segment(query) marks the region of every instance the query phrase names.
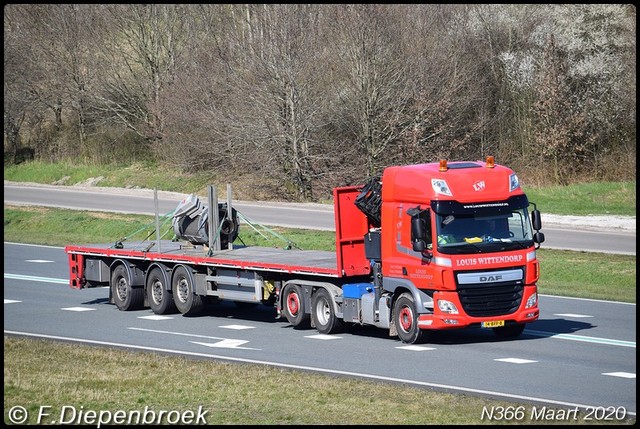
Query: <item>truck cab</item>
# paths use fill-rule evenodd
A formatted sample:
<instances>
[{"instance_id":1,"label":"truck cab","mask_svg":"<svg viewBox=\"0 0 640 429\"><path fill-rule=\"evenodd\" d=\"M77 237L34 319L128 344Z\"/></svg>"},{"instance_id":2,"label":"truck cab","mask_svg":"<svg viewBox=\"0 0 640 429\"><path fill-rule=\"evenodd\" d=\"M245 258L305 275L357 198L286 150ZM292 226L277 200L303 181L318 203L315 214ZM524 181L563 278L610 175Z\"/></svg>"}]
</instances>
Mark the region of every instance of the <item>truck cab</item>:
<instances>
[{"instance_id":1,"label":"truck cab","mask_svg":"<svg viewBox=\"0 0 640 429\"><path fill-rule=\"evenodd\" d=\"M528 209L530 204L519 183L517 175L510 169L496 164L491 156L484 162L441 162L385 168L381 181L381 205L378 228L374 218L372 231L380 234L380 263L383 291L392 295L391 326L403 342L416 343L426 338L429 330L460 328L475 326L493 329L498 336L512 337L521 334L526 324L535 321L539 315L536 284L540 273L535 251L544 240L541 229L540 214L535 208L530 217Z\"/></svg>"}]
</instances>

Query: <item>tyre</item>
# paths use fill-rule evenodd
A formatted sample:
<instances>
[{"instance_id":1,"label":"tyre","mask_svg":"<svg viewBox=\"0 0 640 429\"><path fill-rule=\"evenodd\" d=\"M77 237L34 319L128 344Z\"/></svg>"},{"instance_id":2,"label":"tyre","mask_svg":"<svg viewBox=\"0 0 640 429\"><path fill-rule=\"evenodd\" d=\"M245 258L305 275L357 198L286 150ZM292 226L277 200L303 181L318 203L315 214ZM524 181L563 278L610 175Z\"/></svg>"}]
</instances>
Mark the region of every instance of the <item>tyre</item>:
<instances>
[{"instance_id":1,"label":"tyre","mask_svg":"<svg viewBox=\"0 0 640 429\"><path fill-rule=\"evenodd\" d=\"M322 334L332 334L342 331L344 327L343 321L336 316L334 303L329 291L323 288L319 288L312 296L311 315L317 330Z\"/></svg>"},{"instance_id":2,"label":"tyre","mask_svg":"<svg viewBox=\"0 0 640 429\"><path fill-rule=\"evenodd\" d=\"M155 267L148 274L146 285L147 301L152 311L156 314L167 314L174 313L177 311L171 290L166 287L168 282L167 277L160 267Z\"/></svg>"},{"instance_id":3,"label":"tyre","mask_svg":"<svg viewBox=\"0 0 640 429\"><path fill-rule=\"evenodd\" d=\"M524 330L526 324L514 324L506 326L497 328L492 328L495 335L501 338L514 338L520 336Z\"/></svg>"},{"instance_id":4,"label":"tyre","mask_svg":"<svg viewBox=\"0 0 640 429\"><path fill-rule=\"evenodd\" d=\"M393 313L393 318L398 335L398 336L403 343L412 344L421 343L426 341L428 337L426 332L418 328L418 316L413 297L410 293L405 292L400 295L394 304Z\"/></svg>"},{"instance_id":5,"label":"tyre","mask_svg":"<svg viewBox=\"0 0 640 429\"><path fill-rule=\"evenodd\" d=\"M175 305L179 312L186 316L194 315L203 310L204 302L201 296L196 295L194 281L192 273L182 266L178 266L174 270L172 278L172 291Z\"/></svg>"},{"instance_id":6,"label":"tyre","mask_svg":"<svg viewBox=\"0 0 640 429\"><path fill-rule=\"evenodd\" d=\"M289 284L284 288L283 299L283 308L285 316L290 324L295 328L308 328L310 325L310 314L306 312L302 291L301 287L295 284Z\"/></svg>"},{"instance_id":7,"label":"tyre","mask_svg":"<svg viewBox=\"0 0 640 429\"><path fill-rule=\"evenodd\" d=\"M128 311L140 309L144 306L144 288L140 287L133 287L127 270L124 265L118 265L113 271L111 277L111 291L114 302L117 308L122 311Z\"/></svg>"}]
</instances>

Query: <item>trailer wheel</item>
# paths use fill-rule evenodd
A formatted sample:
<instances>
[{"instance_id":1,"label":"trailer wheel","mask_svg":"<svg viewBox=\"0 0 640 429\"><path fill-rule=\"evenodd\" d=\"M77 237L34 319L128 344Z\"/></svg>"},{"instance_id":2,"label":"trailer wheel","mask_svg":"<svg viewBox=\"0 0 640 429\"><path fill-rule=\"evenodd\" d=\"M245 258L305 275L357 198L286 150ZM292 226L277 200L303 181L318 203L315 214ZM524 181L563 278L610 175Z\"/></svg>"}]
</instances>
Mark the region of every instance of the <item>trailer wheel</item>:
<instances>
[{"instance_id":1,"label":"trailer wheel","mask_svg":"<svg viewBox=\"0 0 640 429\"><path fill-rule=\"evenodd\" d=\"M344 327L343 321L336 316L333 300L329 292L325 288L320 288L313 294L312 298L311 315L317 330L322 334L330 334L340 332Z\"/></svg>"},{"instance_id":2,"label":"trailer wheel","mask_svg":"<svg viewBox=\"0 0 640 429\"><path fill-rule=\"evenodd\" d=\"M159 267L154 267L149 273L146 286L147 296L147 300L152 311L156 314L164 314L175 313L177 309L171 291L167 289L167 285L165 284L166 278L162 271Z\"/></svg>"},{"instance_id":3,"label":"trailer wheel","mask_svg":"<svg viewBox=\"0 0 640 429\"><path fill-rule=\"evenodd\" d=\"M524 330L526 324L515 324L511 325L497 328L492 328L495 335L502 338L514 338L520 336Z\"/></svg>"},{"instance_id":4,"label":"trailer wheel","mask_svg":"<svg viewBox=\"0 0 640 429\"><path fill-rule=\"evenodd\" d=\"M129 274L124 265L118 265L113 271L111 277L111 290L114 302L117 308L122 311L127 311L136 310L142 308L144 304L144 289L141 287L132 287Z\"/></svg>"},{"instance_id":5,"label":"trailer wheel","mask_svg":"<svg viewBox=\"0 0 640 429\"><path fill-rule=\"evenodd\" d=\"M283 294L284 306L284 314L290 324L297 328L307 328L310 324L310 314L306 312L302 290L297 284L288 284L285 288Z\"/></svg>"},{"instance_id":6,"label":"trailer wheel","mask_svg":"<svg viewBox=\"0 0 640 429\"><path fill-rule=\"evenodd\" d=\"M172 284L172 289L175 305L179 312L186 316L194 315L200 312L204 306L203 298L195 293L193 276L183 266L179 266L174 270Z\"/></svg>"},{"instance_id":7,"label":"trailer wheel","mask_svg":"<svg viewBox=\"0 0 640 429\"><path fill-rule=\"evenodd\" d=\"M427 334L422 330L418 328L418 319L413 296L409 293L405 292L399 296L394 305L393 316L394 321L399 338L404 343L412 344L425 342L427 338Z\"/></svg>"}]
</instances>

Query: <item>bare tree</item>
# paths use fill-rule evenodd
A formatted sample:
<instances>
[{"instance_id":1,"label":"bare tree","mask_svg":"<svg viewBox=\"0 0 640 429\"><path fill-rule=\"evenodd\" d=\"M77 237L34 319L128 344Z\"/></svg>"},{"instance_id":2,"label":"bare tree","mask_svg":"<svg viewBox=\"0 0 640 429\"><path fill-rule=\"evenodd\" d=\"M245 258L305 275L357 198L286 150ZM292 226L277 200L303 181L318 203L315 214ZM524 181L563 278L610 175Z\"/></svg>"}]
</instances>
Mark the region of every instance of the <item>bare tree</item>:
<instances>
[{"instance_id":1,"label":"bare tree","mask_svg":"<svg viewBox=\"0 0 640 429\"><path fill-rule=\"evenodd\" d=\"M327 155L315 150L314 130L317 126L316 116L320 94L316 90L318 80L322 80L322 70L317 67L318 57L314 51L314 44L317 40L317 7L309 5L233 5L222 11L232 18L230 22L221 22L206 14L209 24L215 33L210 50L199 52L199 60L210 68L209 73L193 72L189 80L193 85L191 90L184 88L195 100L194 114L201 123L200 129L209 131L210 138L197 138L198 145L190 144L196 154L209 154L210 165L219 165L218 160L224 159L231 163L239 163L239 168L260 172L263 176L278 179L283 189L291 187L299 199L310 199L313 195L312 182L316 174L314 164Z\"/></svg>"},{"instance_id":2,"label":"bare tree","mask_svg":"<svg viewBox=\"0 0 640 429\"><path fill-rule=\"evenodd\" d=\"M103 67L102 82L103 92L98 96L104 116L113 122L122 124L146 140L157 156L162 157L160 144L164 136L164 124L167 106L163 95L173 83L176 69L180 63L180 57L186 44L188 33L185 29L189 22L183 19L183 14L188 6L180 5L108 5L103 7L105 12L109 14L109 22L112 26L111 38L99 47Z\"/></svg>"}]
</instances>

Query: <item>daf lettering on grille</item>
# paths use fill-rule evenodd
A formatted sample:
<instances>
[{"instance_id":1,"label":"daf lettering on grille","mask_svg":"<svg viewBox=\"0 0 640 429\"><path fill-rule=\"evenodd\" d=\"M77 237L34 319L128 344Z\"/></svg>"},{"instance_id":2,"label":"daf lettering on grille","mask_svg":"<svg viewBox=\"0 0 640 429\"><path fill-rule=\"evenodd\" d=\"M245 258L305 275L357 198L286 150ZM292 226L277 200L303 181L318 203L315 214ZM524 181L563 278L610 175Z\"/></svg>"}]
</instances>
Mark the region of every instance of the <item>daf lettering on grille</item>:
<instances>
[{"instance_id":1,"label":"daf lettering on grille","mask_svg":"<svg viewBox=\"0 0 640 429\"><path fill-rule=\"evenodd\" d=\"M500 281L502 280L502 276L500 275L494 275L496 276L490 275L492 276L480 276L480 282L491 282Z\"/></svg>"}]
</instances>

